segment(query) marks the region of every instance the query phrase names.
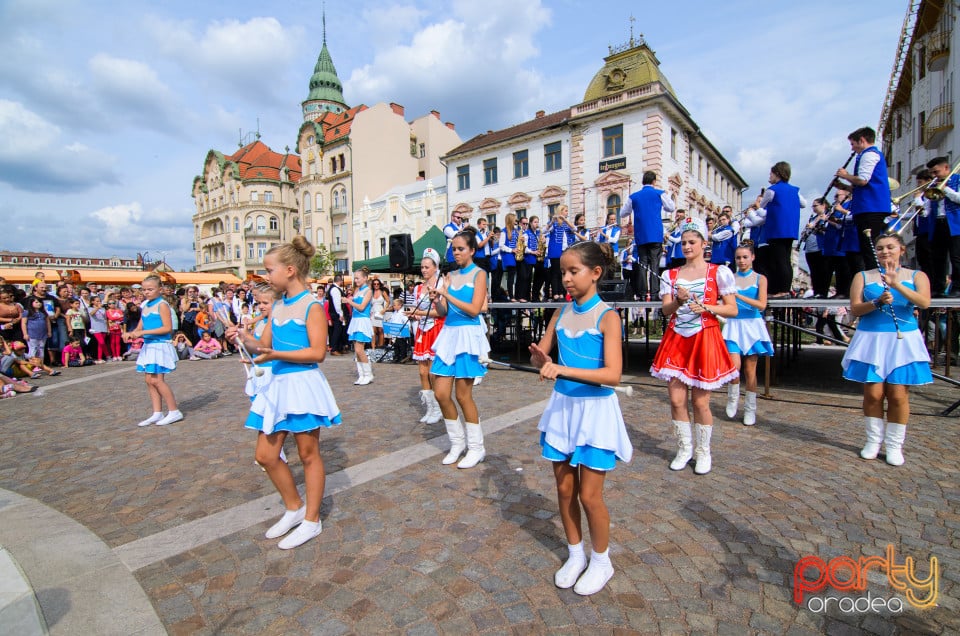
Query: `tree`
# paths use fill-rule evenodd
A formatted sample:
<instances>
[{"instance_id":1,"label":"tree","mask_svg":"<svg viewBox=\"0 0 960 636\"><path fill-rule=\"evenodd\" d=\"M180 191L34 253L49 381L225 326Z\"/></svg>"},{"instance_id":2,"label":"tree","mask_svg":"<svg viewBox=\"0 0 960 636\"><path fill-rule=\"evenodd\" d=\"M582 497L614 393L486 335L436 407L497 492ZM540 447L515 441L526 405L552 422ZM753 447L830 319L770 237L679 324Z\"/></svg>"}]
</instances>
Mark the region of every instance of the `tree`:
<instances>
[{"instance_id":1,"label":"tree","mask_svg":"<svg viewBox=\"0 0 960 636\"><path fill-rule=\"evenodd\" d=\"M311 260L310 268L312 277L318 278L333 273L334 260L327 246L323 244L319 244L315 246L317 251Z\"/></svg>"}]
</instances>

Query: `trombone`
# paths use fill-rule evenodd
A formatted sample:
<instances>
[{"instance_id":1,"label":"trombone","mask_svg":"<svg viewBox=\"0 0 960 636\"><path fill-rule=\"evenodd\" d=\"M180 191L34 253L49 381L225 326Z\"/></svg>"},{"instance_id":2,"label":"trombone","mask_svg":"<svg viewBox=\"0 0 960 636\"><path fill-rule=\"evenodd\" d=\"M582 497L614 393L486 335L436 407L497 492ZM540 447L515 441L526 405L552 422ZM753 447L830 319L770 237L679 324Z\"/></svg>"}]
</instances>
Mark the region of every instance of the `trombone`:
<instances>
[{"instance_id":1,"label":"trombone","mask_svg":"<svg viewBox=\"0 0 960 636\"><path fill-rule=\"evenodd\" d=\"M945 177L936 185L928 187L924 190L924 197L929 200L934 201L942 201L945 197L944 188L946 187L950 178L960 172L960 162L958 162L946 177Z\"/></svg>"},{"instance_id":2,"label":"trombone","mask_svg":"<svg viewBox=\"0 0 960 636\"><path fill-rule=\"evenodd\" d=\"M924 197L930 199L929 193L937 188L931 187L931 184L935 183L937 179L933 179L916 187L903 194L891 198L891 202L893 206L898 207L903 200L906 199L920 191L924 191ZM943 198L942 190L935 190L940 193L940 199L931 199L934 200L939 200ZM944 179L944 184L947 182Z\"/></svg>"}]
</instances>

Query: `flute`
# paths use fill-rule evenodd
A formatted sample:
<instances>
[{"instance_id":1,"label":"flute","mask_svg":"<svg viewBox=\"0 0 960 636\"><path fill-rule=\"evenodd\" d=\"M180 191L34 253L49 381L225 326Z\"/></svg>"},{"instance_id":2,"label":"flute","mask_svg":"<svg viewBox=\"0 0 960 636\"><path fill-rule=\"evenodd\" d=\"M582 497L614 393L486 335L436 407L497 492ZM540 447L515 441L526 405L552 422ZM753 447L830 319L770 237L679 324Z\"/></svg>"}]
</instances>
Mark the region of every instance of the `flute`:
<instances>
[{"instance_id":1,"label":"flute","mask_svg":"<svg viewBox=\"0 0 960 636\"><path fill-rule=\"evenodd\" d=\"M244 365L245 370L248 380L252 375L258 377L262 377L265 372L263 368L259 366L254 362L253 357L246 348L239 333L239 331L233 341L237 346L241 361ZM230 319L228 313L224 307L220 307L215 313L224 325L236 326Z\"/></svg>"},{"instance_id":2,"label":"flute","mask_svg":"<svg viewBox=\"0 0 960 636\"><path fill-rule=\"evenodd\" d=\"M560 374L556 378L591 386L609 389L622 393L628 397L633 395L633 387L619 385L613 386ZM497 361L487 358L478 360L483 365L495 364L503 367L539 375L541 371L534 367Z\"/></svg>"}]
</instances>

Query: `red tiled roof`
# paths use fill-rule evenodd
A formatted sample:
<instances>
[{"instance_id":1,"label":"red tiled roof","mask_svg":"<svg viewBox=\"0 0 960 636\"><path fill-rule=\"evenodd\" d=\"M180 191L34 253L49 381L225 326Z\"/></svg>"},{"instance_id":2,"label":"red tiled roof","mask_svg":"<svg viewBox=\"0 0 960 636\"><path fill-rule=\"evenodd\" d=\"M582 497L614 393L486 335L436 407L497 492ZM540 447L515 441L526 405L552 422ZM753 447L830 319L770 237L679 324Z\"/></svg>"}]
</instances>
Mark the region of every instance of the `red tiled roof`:
<instances>
[{"instance_id":1,"label":"red tiled roof","mask_svg":"<svg viewBox=\"0 0 960 636\"><path fill-rule=\"evenodd\" d=\"M318 123L322 126L324 133L324 143L329 143L338 139L348 136L355 118L358 113L368 108L364 105L360 105L349 109L340 113L327 112L319 119Z\"/></svg>"},{"instance_id":2,"label":"red tiled roof","mask_svg":"<svg viewBox=\"0 0 960 636\"><path fill-rule=\"evenodd\" d=\"M239 149L239 150L225 159L234 162L238 165L241 179L263 179L280 180L280 169L284 167L288 168L288 179L293 182L299 182L301 175L301 166L299 156L294 154L281 154L273 151L261 141L258 140Z\"/></svg>"},{"instance_id":3,"label":"red tiled roof","mask_svg":"<svg viewBox=\"0 0 960 636\"><path fill-rule=\"evenodd\" d=\"M450 151L446 156L453 156L493 145L511 139L529 134L541 130L558 126L570 119L570 108L530 120L507 128L478 135L472 138Z\"/></svg>"}]
</instances>

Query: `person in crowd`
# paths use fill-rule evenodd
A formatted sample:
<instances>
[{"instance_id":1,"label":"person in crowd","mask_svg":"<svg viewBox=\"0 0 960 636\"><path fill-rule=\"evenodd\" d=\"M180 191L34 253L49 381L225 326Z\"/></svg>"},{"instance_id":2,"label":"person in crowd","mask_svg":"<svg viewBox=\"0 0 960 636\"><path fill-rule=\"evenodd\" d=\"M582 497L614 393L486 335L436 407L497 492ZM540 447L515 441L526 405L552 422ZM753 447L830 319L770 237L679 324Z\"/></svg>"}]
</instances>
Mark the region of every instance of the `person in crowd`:
<instances>
[{"instance_id":1,"label":"person in crowd","mask_svg":"<svg viewBox=\"0 0 960 636\"><path fill-rule=\"evenodd\" d=\"M848 135L851 151L856 153L853 174L841 167L836 173L837 177L850 183L852 187L852 199L850 207L859 241L859 252L864 264L865 269L876 269L877 265L873 256L872 241L866 237L864 230L869 229L873 237L878 237L885 229L885 219L890 214L891 196L886 161L881 151L875 146L876 134L872 128L863 126Z\"/></svg>"},{"instance_id":2,"label":"person in crowd","mask_svg":"<svg viewBox=\"0 0 960 636\"><path fill-rule=\"evenodd\" d=\"M70 300L69 307L66 312L66 317L70 331L69 334L70 340L76 340L83 344L87 338L86 327L81 309L81 299L74 298Z\"/></svg>"},{"instance_id":3,"label":"person in crowd","mask_svg":"<svg viewBox=\"0 0 960 636\"><path fill-rule=\"evenodd\" d=\"M737 233L732 225L730 213L722 213L718 217L718 222L716 227L712 229L710 239L712 243L711 256L711 263L729 267L734 261L734 254L738 245Z\"/></svg>"},{"instance_id":4,"label":"person in crowd","mask_svg":"<svg viewBox=\"0 0 960 636\"><path fill-rule=\"evenodd\" d=\"M681 247L681 226L683 221L687 216L686 209L677 209L674 214L674 221L668 229L665 236L666 265L666 269L673 269L682 266L685 262Z\"/></svg>"},{"instance_id":5,"label":"person in crowd","mask_svg":"<svg viewBox=\"0 0 960 636\"><path fill-rule=\"evenodd\" d=\"M343 278L342 274L335 274L333 282L326 288L326 307L330 317L329 345L331 349L331 354L335 356L343 355L346 341L345 324L345 315L343 299Z\"/></svg>"},{"instance_id":6,"label":"person in crowd","mask_svg":"<svg viewBox=\"0 0 960 636\"><path fill-rule=\"evenodd\" d=\"M824 240L823 229L826 225L828 217L828 201L822 197L814 200L811 213L801 235L802 243L801 248L809 270L812 290L814 298L827 298L830 282L827 258L823 252L823 246Z\"/></svg>"},{"instance_id":7,"label":"person in crowd","mask_svg":"<svg viewBox=\"0 0 960 636\"><path fill-rule=\"evenodd\" d=\"M861 271L864 267L864 261L860 249L860 241L854 217L850 211L851 203L849 187L843 184L838 188L833 208L831 222L837 224L840 230L839 251L843 253L844 265L838 270L837 281L838 295L842 298L848 298L850 287L854 273Z\"/></svg>"},{"instance_id":8,"label":"person in crowd","mask_svg":"<svg viewBox=\"0 0 960 636\"><path fill-rule=\"evenodd\" d=\"M478 266L489 274L491 271L491 264L490 262L493 234L489 231L487 219L481 216L477 219L476 226L478 245L478 251L477 256L474 260Z\"/></svg>"},{"instance_id":9,"label":"person in crowd","mask_svg":"<svg viewBox=\"0 0 960 636\"><path fill-rule=\"evenodd\" d=\"M740 396L740 384L742 378L746 385L743 424L749 426L756 424L757 398L757 363L760 356L772 356L775 352L762 314L767 304L767 284L766 277L754 271L752 266L755 258L752 242L748 240L739 246L735 253L737 271L735 278L737 288L735 294L738 310L737 314L728 318L722 329L722 334L731 358L740 375L727 383L728 395L725 414L732 420L737 414Z\"/></svg>"},{"instance_id":10,"label":"person in crowd","mask_svg":"<svg viewBox=\"0 0 960 636\"><path fill-rule=\"evenodd\" d=\"M50 376L57 376L62 373L43 363L43 359L39 357L26 357L26 345L20 341L6 341L0 337L0 351L3 357L3 366L0 370L4 375L16 378L28 378L35 379L40 377L44 373Z\"/></svg>"},{"instance_id":11,"label":"person in crowd","mask_svg":"<svg viewBox=\"0 0 960 636\"><path fill-rule=\"evenodd\" d=\"M45 308L43 300L35 295L27 298L29 304L21 319L21 331L26 335L29 348L28 357L37 357L44 361L46 344L52 336L53 330L53 321L52 317Z\"/></svg>"},{"instance_id":12,"label":"person in crowd","mask_svg":"<svg viewBox=\"0 0 960 636\"><path fill-rule=\"evenodd\" d=\"M938 202L930 201L927 212L933 219L928 234L933 239L927 242L930 247L931 261L934 277L931 281L932 293L939 297L960 298L960 286L952 285L947 295L946 290L946 263L949 259L952 275L956 275L960 270L960 175L950 175L951 170L948 157L937 157L927 162L927 168L936 180L935 186L942 186L944 198ZM944 179L948 180L943 184Z\"/></svg>"},{"instance_id":13,"label":"person in crowd","mask_svg":"<svg viewBox=\"0 0 960 636\"><path fill-rule=\"evenodd\" d=\"M854 277L850 295L850 310L860 321L842 360L843 377L863 384L863 410L867 441L859 455L864 459L876 459L883 444L886 463L899 467L905 461L902 452L910 412L908 387L931 383L930 358L914 314L914 308L926 309L930 303L930 285L925 273L900 266L907 249L900 235L890 232L877 238L874 252L879 268L865 271ZM888 408L884 414L884 400Z\"/></svg>"},{"instance_id":14,"label":"person in crowd","mask_svg":"<svg viewBox=\"0 0 960 636\"><path fill-rule=\"evenodd\" d=\"M597 294L597 284L615 263L611 249L593 242L581 242L572 246L562 254L559 264L563 272L563 284L573 300L554 314L540 342L530 345L531 363L540 369L540 378L556 380L550 399L538 425L542 457L553 462L560 515L568 546L568 558L554 576L555 586L565 589L573 587L576 594L590 595L600 591L615 573L609 555L610 515L602 495L606 474L615 467L617 461L630 462L633 450L615 392L611 388L587 385L573 381L579 379L606 385L619 385L622 370L621 327L619 316ZM592 545L589 567L584 553L581 508L586 514ZM556 363L549 357L556 341L559 357Z\"/></svg>"},{"instance_id":15,"label":"person in crowd","mask_svg":"<svg viewBox=\"0 0 960 636\"><path fill-rule=\"evenodd\" d=\"M429 372L435 358L433 347L444 323L444 319L439 315L430 298L429 290L441 287L443 283L439 268L440 263L437 251L428 247L423 253L421 260L421 273L424 280L416 286L417 303L408 315L410 321L416 323L415 339L413 359L417 361L420 384L420 399L426 410L425 414L421 419L421 423L434 424L444 418L434 391L434 379Z\"/></svg>"},{"instance_id":16,"label":"person in crowd","mask_svg":"<svg viewBox=\"0 0 960 636\"><path fill-rule=\"evenodd\" d=\"M11 285L3 284L0 288L0 336L9 341L20 340L24 340L25 337L22 331L22 327L23 307L16 300L16 289Z\"/></svg>"},{"instance_id":17,"label":"person in crowd","mask_svg":"<svg viewBox=\"0 0 960 636\"><path fill-rule=\"evenodd\" d=\"M546 260L549 264L548 269L550 281L549 286L552 300L556 301L564 299L564 291L562 283L560 268L560 257L565 250L576 242L575 228L568 219L569 211L567 205L561 204L557 208L556 213L544 231L544 238L547 242Z\"/></svg>"},{"instance_id":18,"label":"person in crowd","mask_svg":"<svg viewBox=\"0 0 960 636\"><path fill-rule=\"evenodd\" d=\"M245 426L258 432L255 460L264 469L283 500L286 513L267 530L265 537L272 540L288 534L277 546L281 549L292 549L319 535L322 530L320 512L325 485L325 470L319 447L319 429L340 425L342 417L332 392L319 366L327 354L327 326L318 303L311 294L306 282L315 248L302 236L295 236L292 242L271 248L264 257L264 266L270 284L280 295L259 340L234 326L229 328L228 339L240 338L248 350L256 354L255 363L273 362L273 378L254 398ZM283 443L290 432L294 435L304 474L306 502L301 498L289 467L281 458Z\"/></svg>"},{"instance_id":19,"label":"person in crowd","mask_svg":"<svg viewBox=\"0 0 960 636\"><path fill-rule=\"evenodd\" d=\"M195 360L199 359L194 353L193 344L182 331L177 331L174 336L172 341L176 351L178 360Z\"/></svg>"},{"instance_id":20,"label":"person in crowd","mask_svg":"<svg viewBox=\"0 0 960 636\"><path fill-rule=\"evenodd\" d=\"M770 184L749 208L753 210L765 210L763 217L763 235L768 251L763 273L767 276L769 283L769 292L771 297L789 297L793 278L793 268L791 262L792 243L799 237L800 209L806 207L806 201L799 193L799 188L789 183L792 173L790 164L782 160L771 167L768 180Z\"/></svg>"},{"instance_id":21,"label":"person in crowd","mask_svg":"<svg viewBox=\"0 0 960 636\"><path fill-rule=\"evenodd\" d=\"M596 242L603 244L607 244L611 247L615 259L619 262L619 243L622 233L622 229L617 219L617 213L611 212L606 215L605 225L597 230ZM609 276L613 272L608 272Z\"/></svg>"},{"instance_id":22,"label":"person in crowd","mask_svg":"<svg viewBox=\"0 0 960 636\"><path fill-rule=\"evenodd\" d=\"M452 248L452 240L455 235L467 225L463 214L457 210L451 213L451 221L441 229L447 241L447 248L445 254L445 263L451 264L454 262Z\"/></svg>"},{"instance_id":23,"label":"person in crowd","mask_svg":"<svg viewBox=\"0 0 960 636\"><path fill-rule=\"evenodd\" d=\"M107 351L106 339L108 331L106 314L106 310L99 296L91 296L89 311L90 333L96 345L95 357L95 364L104 364Z\"/></svg>"},{"instance_id":24,"label":"person in crowd","mask_svg":"<svg viewBox=\"0 0 960 636\"><path fill-rule=\"evenodd\" d=\"M727 351L717 317L731 318L738 313L736 301L737 285L733 273L726 267L706 263L704 258L707 230L703 220L688 217L682 224L681 244L686 261L682 267L663 273L661 286L662 312L670 320L651 367L651 375L668 382L672 421L678 444L678 454L669 467L673 470L683 470L694 455L691 426L688 416L688 392L692 394L692 407L697 440L695 473L708 474L712 468L711 443L713 418L710 409L710 392L737 378L738 373Z\"/></svg>"},{"instance_id":25,"label":"person in crowd","mask_svg":"<svg viewBox=\"0 0 960 636\"><path fill-rule=\"evenodd\" d=\"M121 353L121 345L124 328L124 311L118 307L117 301L110 298L107 302L106 315L108 334L110 360L118 362L122 360Z\"/></svg>"},{"instance_id":26,"label":"person in crowd","mask_svg":"<svg viewBox=\"0 0 960 636\"><path fill-rule=\"evenodd\" d=\"M62 357L62 365L65 367L78 367L90 365L94 363L84 354L81 342L78 338L71 338L66 347L63 348L61 353Z\"/></svg>"},{"instance_id":27,"label":"person in crowd","mask_svg":"<svg viewBox=\"0 0 960 636\"><path fill-rule=\"evenodd\" d=\"M656 188L657 176L655 172L645 171L642 177L642 188L628 197L619 212L620 219L632 215L637 262L650 270L639 267L633 267L633 291L642 301L651 293L655 294L659 290L653 286L658 284L657 277L649 275L649 270L658 271L664 235L663 213L672 214L676 208L671 193Z\"/></svg>"},{"instance_id":28,"label":"person in crowd","mask_svg":"<svg viewBox=\"0 0 960 636\"><path fill-rule=\"evenodd\" d=\"M522 258L517 262L518 272L516 287L516 296L518 300L525 301L538 300L533 294L533 280L537 263L537 256L539 249L540 234L539 229L539 219L536 215L531 217L520 219L520 226L523 236L523 242L524 248Z\"/></svg>"},{"instance_id":29,"label":"person in crowd","mask_svg":"<svg viewBox=\"0 0 960 636\"><path fill-rule=\"evenodd\" d=\"M365 266L354 272L353 278L355 290L352 296L345 299L345 303L352 309L350 322L347 331L348 338L353 343L357 366L358 378L353 384L357 385L368 385L373 381L374 377L370 360L365 351L365 346L373 341L373 327L370 317L371 311L372 291L367 283L369 278L369 269Z\"/></svg>"},{"instance_id":30,"label":"person in crowd","mask_svg":"<svg viewBox=\"0 0 960 636\"><path fill-rule=\"evenodd\" d=\"M487 359L490 348L479 316L487 298L486 277L472 261L477 245L474 232L468 228L453 238L453 253L458 269L448 274L447 284L429 290L430 297L438 314L445 317L445 322L434 344L435 358L431 366L431 372L434 376L435 395L440 405L451 446L442 463L446 465L456 462L465 449L467 454L457 464L460 469L472 468L485 458L485 452L478 408L472 394L474 379L485 375L486 367L480 362ZM458 404L466 423L460 423Z\"/></svg>"},{"instance_id":31,"label":"person in crowd","mask_svg":"<svg viewBox=\"0 0 960 636\"><path fill-rule=\"evenodd\" d=\"M383 325L384 315L388 307L390 307L390 296L380 279L372 279L371 284L372 294L370 304L371 308L370 315L373 328L373 346L376 348L384 348L384 336Z\"/></svg>"},{"instance_id":32,"label":"person in crowd","mask_svg":"<svg viewBox=\"0 0 960 636\"><path fill-rule=\"evenodd\" d=\"M511 212L506 215L500 252L501 266L506 276L506 285L507 295L512 299L516 298L517 261L516 254L522 228L517 224L517 215Z\"/></svg>"},{"instance_id":33,"label":"person in crowd","mask_svg":"<svg viewBox=\"0 0 960 636\"><path fill-rule=\"evenodd\" d=\"M500 289L502 285L503 271L501 255L502 235L501 227L493 227L491 233L489 247L490 254L489 258L491 278L490 294L492 299L493 290Z\"/></svg>"},{"instance_id":34,"label":"person in crowd","mask_svg":"<svg viewBox=\"0 0 960 636\"><path fill-rule=\"evenodd\" d=\"M160 278L153 273L144 279L142 285L145 301L142 309L138 311L139 318L134 328L126 332L125 339L129 342L143 337L143 344L137 357L137 373L143 373L153 410L152 415L137 424L142 427L153 424L164 426L183 420L184 416L179 409L172 389L166 381L164 377L176 368L177 356L171 340L172 329L171 308L160 296ZM168 408L167 414L163 415L162 408L164 401ZM131 305L135 306L133 302L128 304L128 313Z\"/></svg>"},{"instance_id":35,"label":"person in crowd","mask_svg":"<svg viewBox=\"0 0 960 636\"><path fill-rule=\"evenodd\" d=\"M218 340L213 338L211 332L207 331L201 336L201 340L196 343L193 347L193 354L192 358L197 359L215 359L221 357L222 353L222 346Z\"/></svg>"},{"instance_id":36,"label":"person in crowd","mask_svg":"<svg viewBox=\"0 0 960 636\"><path fill-rule=\"evenodd\" d=\"M199 336L196 323L196 318L201 306L199 296L199 288L193 285L189 285L186 289L184 296L179 300L179 306L181 317L181 327L187 339L192 342L197 340Z\"/></svg>"}]
</instances>

